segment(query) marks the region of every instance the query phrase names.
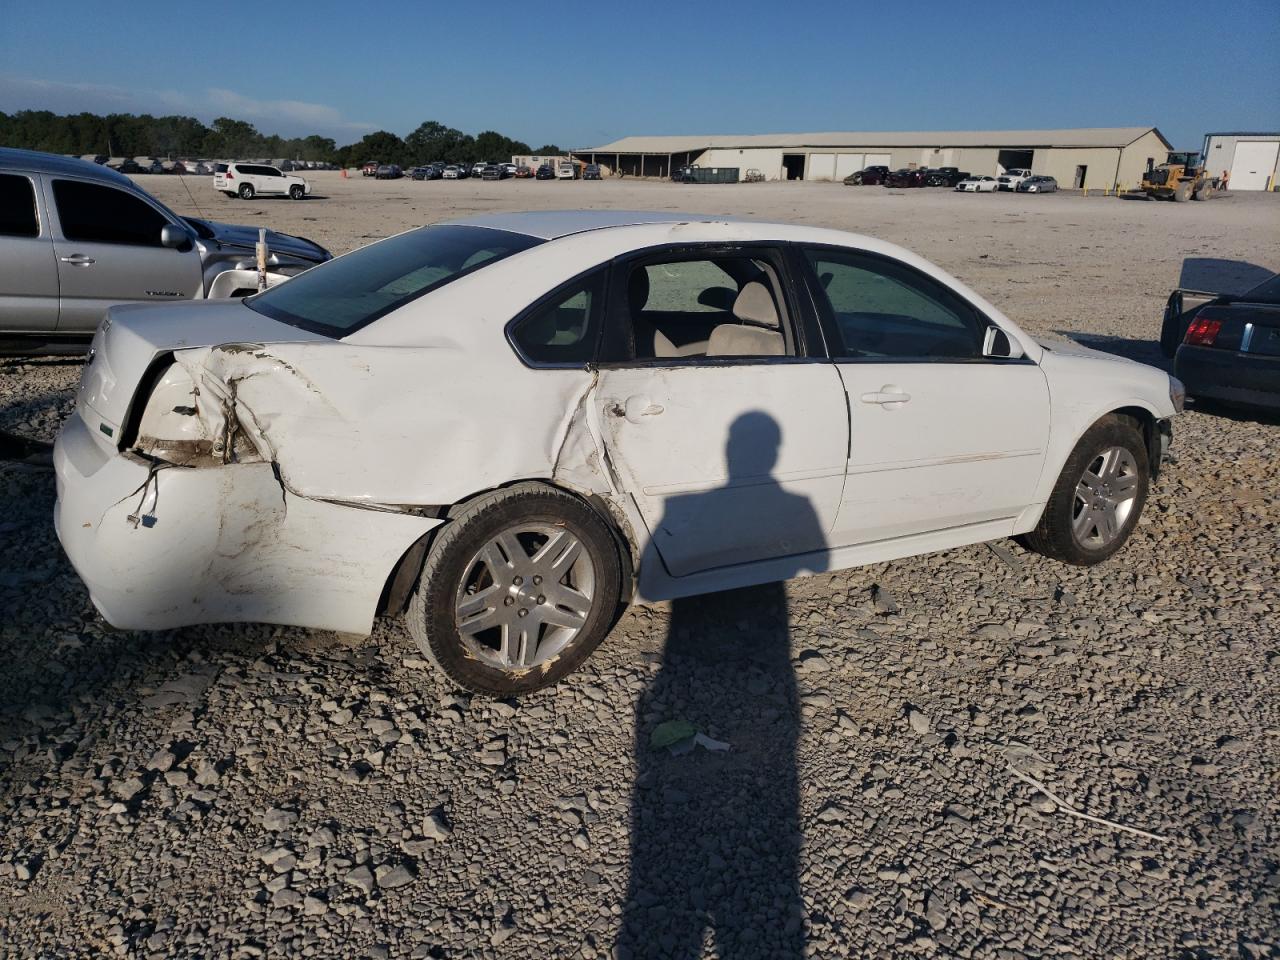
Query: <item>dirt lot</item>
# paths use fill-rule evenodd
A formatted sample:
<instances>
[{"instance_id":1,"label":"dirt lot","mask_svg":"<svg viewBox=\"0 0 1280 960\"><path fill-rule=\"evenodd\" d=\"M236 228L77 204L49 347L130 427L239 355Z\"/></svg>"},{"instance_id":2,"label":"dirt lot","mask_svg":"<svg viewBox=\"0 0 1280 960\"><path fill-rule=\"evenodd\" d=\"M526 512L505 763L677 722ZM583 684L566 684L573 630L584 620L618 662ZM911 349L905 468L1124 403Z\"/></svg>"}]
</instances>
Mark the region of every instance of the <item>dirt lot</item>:
<instances>
[{"instance_id":1,"label":"dirt lot","mask_svg":"<svg viewBox=\"0 0 1280 960\"><path fill-rule=\"evenodd\" d=\"M459 696L426 667L399 622L385 622L363 643L268 626L193 628L152 635L113 632L97 618L51 532L52 474L0 463L0 914L0 957L801 957L1274 957L1280 955L1280 595L1280 424L1217 410L1194 410L1175 423L1175 453L1130 544L1112 562L1086 571L1045 561L1012 544L975 547L628 614L591 663L557 689L510 704ZM809 184L689 186L641 182L381 182L321 173L307 202L229 200L202 179L139 178L179 212L303 233L339 253L410 226L479 211L580 207L698 210L842 227L899 242L955 273L1036 335L1060 335L1153 363L1162 299L1176 284L1226 288L1280 266L1280 196L1236 195L1180 205L1077 196L977 195ZM0 361L0 428L49 439L69 409L76 363ZM733 748L674 757L648 748L655 723L679 717ZM1012 773L1013 763L1079 811L1140 830L1140 834L1075 817Z\"/></svg>"}]
</instances>

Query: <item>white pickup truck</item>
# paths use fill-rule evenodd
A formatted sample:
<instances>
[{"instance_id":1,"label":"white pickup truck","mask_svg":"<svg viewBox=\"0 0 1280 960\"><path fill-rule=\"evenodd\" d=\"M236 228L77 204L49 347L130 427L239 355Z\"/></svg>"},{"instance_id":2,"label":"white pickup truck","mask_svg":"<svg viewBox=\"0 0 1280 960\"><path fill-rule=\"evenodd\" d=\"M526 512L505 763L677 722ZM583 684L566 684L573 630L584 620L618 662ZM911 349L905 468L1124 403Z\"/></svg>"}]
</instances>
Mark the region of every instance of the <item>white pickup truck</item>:
<instances>
[{"instance_id":1,"label":"white pickup truck","mask_svg":"<svg viewBox=\"0 0 1280 960\"><path fill-rule=\"evenodd\" d=\"M997 178L997 189L1001 191L1015 191L1018 185L1032 175L1031 170L1023 168L1010 168Z\"/></svg>"}]
</instances>

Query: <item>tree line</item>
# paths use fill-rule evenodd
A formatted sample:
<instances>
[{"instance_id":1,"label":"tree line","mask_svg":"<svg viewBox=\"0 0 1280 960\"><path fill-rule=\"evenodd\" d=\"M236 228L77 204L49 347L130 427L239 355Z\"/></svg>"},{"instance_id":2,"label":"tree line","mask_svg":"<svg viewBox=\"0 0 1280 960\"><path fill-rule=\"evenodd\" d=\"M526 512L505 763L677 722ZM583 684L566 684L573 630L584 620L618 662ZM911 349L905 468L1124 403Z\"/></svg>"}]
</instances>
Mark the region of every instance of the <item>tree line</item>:
<instances>
[{"instance_id":1,"label":"tree line","mask_svg":"<svg viewBox=\"0 0 1280 960\"><path fill-rule=\"evenodd\" d=\"M551 143L532 151L528 144L488 130L473 136L435 121L425 121L404 138L387 131L372 132L355 143L339 147L334 139L315 135L292 139L261 133L249 122L222 117L207 125L192 117L85 113L61 115L46 111L20 111L10 114L0 112L0 145L71 155L102 154L115 157L155 156L161 159L187 157L234 159L271 158L314 160L355 167L370 160L409 166L440 160L456 162L505 159L519 154L558 154L562 151Z\"/></svg>"}]
</instances>

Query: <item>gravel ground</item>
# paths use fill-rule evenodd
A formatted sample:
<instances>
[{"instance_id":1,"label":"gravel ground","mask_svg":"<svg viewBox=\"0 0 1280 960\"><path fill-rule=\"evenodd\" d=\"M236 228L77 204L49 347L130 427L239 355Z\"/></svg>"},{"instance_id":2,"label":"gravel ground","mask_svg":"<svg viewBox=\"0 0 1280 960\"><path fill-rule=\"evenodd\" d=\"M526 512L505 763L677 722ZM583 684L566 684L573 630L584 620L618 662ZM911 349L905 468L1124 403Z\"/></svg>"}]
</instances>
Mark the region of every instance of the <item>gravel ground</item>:
<instances>
[{"instance_id":1,"label":"gravel ground","mask_svg":"<svg viewBox=\"0 0 1280 960\"><path fill-rule=\"evenodd\" d=\"M52 474L0 463L0 823L0 957L947 957L1277 957L1280 922L1280 630L1280 476L1277 422L1197 409L1175 423L1175 453L1130 544L1115 560L1089 571L1048 562L1011 543L975 547L630 612L585 669L554 689L515 703L460 696L425 665L399 622L383 622L365 642L269 626L202 627L155 634L114 632L97 617L51 532ZM305 232L338 252L410 225L477 210L575 205L708 208L857 229L906 244L963 278L1037 335L1066 334L1152 363L1162 297L1181 279L1239 283L1253 265L1280 268L1279 197L1231 196L1206 204L1147 204L1073 195L988 197L810 184L696 188L644 183L375 183L327 176L309 202L233 202L190 183L205 215ZM77 363L0 360L0 428L49 439L70 408ZM648 747L655 726L681 718L732 749L674 755ZM143 180L182 212L196 212L178 177ZM1080 819L1014 774L1039 781L1074 809L1145 833Z\"/></svg>"}]
</instances>

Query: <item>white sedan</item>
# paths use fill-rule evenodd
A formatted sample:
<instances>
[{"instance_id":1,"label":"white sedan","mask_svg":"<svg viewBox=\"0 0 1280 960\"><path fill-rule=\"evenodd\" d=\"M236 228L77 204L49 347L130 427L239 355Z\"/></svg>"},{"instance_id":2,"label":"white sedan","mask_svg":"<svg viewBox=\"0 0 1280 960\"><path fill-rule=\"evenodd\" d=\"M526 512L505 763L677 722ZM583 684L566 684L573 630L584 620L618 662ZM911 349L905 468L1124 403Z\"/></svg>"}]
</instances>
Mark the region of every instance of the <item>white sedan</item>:
<instances>
[{"instance_id":1,"label":"white sedan","mask_svg":"<svg viewBox=\"0 0 1280 960\"><path fill-rule=\"evenodd\" d=\"M900 246L842 231L689 215L597 211L500 214L420 228L364 247L245 300L111 308L96 335L75 407L55 446L58 536L100 612L118 628L162 629L200 622L261 621L367 633L377 615L403 615L419 645L456 684L491 695L520 694L556 681L577 667L606 636L626 603L665 600L1020 535L1035 549L1070 564L1095 564L1113 555L1134 529L1170 439L1170 418L1181 409L1181 386L1156 368L1075 348L1041 346L974 291Z\"/></svg>"},{"instance_id":2,"label":"white sedan","mask_svg":"<svg viewBox=\"0 0 1280 960\"><path fill-rule=\"evenodd\" d=\"M983 175L969 177L959 182L954 189L958 192L996 192L998 184L995 177Z\"/></svg>"}]
</instances>

